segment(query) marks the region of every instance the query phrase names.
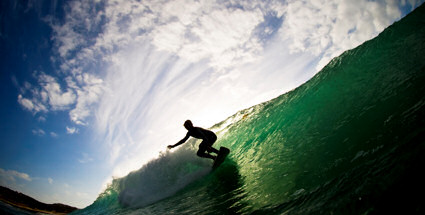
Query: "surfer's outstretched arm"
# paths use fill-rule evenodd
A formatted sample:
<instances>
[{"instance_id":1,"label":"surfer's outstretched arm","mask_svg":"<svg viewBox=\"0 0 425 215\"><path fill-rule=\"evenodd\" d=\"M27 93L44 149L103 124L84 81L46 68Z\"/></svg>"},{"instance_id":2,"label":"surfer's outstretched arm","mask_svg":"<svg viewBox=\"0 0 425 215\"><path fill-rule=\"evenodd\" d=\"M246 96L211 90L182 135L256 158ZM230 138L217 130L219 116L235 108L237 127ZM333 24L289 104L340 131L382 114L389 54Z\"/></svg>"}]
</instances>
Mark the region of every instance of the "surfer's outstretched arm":
<instances>
[{"instance_id":1,"label":"surfer's outstretched arm","mask_svg":"<svg viewBox=\"0 0 425 215\"><path fill-rule=\"evenodd\" d=\"M190 136L188 132L185 137L177 143L176 144L167 146L169 149L176 147L184 143L188 140Z\"/></svg>"}]
</instances>

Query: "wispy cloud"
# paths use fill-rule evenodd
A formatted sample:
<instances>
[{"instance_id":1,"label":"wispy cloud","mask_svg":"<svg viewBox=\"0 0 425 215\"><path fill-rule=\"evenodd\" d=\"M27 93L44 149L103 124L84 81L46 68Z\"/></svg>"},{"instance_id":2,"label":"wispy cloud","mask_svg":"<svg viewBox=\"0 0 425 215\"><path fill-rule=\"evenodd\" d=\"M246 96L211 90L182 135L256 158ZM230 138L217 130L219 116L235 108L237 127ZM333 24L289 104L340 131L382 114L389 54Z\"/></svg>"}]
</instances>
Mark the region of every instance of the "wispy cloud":
<instances>
[{"instance_id":1,"label":"wispy cloud","mask_svg":"<svg viewBox=\"0 0 425 215\"><path fill-rule=\"evenodd\" d=\"M5 170L1 168L0 169L0 183L3 185L8 185L13 184L18 180L32 181L32 179L28 174L20 172L13 170Z\"/></svg>"},{"instance_id":2,"label":"wispy cloud","mask_svg":"<svg viewBox=\"0 0 425 215\"><path fill-rule=\"evenodd\" d=\"M79 160L78 158L78 162L85 164L83 163L93 162L91 161L95 160L86 153L82 153L82 156Z\"/></svg>"},{"instance_id":3,"label":"wispy cloud","mask_svg":"<svg viewBox=\"0 0 425 215\"><path fill-rule=\"evenodd\" d=\"M31 100L23 97L20 93L18 96L18 103L27 110L34 113L43 112L47 112L47 110L46 106L39 101L35 98Z\"/></svg>"},{"instance_id":4,"label":"wispy cloud","mask_svg":"<svg viewBox=\"0 0 425 215\"><path fill-rule=\"evenodd\" d=\"M11 189L19 191L23 190L25 186L31 183L31 182L36 179L32 177L28 174L23 172L21 172L14 170L7 170L0 168L0 185L3 186L7 187Z\"/></svg>"},{"instance_id":5,"label":"wispy cloud","mask_svg":"<svg viewBox=\"0 0 425 215\"><path fill-rule=\"evenodd\" d=\"M259 40L254 31L259 24L265 21L262 13L259 9L245 10L238 8L229 8L224 5L206 5L201 3L189 4L192 6L176 1L166 3L165 8L170 14L161 14L160 18L164 19L164 23L154 27L149 36L153 39L153 44L161 50L165 50L171 53L174 53L188 61L197 62L203 59L208 59L208 65L220 70L255 60L255 53L262 50ZM171 14L173 21L166 22L165 20Z\"/></svg>"},{"instance_id":6,"label":"wispy cloud","mask_svg":"<svg viewBox=\"0 0 425 215\"><path fill-rule=\"evenodd\" d=\"M46 179L48 180L49 184L53 184L53 179L51 178Z\"/></svg>"},{"instance_id":7,"label":"wispy cloud","mask_svg":"<svg viewBox=\"0 0 425 215\"><path fill-rule=\"evenodd\" d=\"M76 98L76 96L74 92L70 89L69 88L65 91L61 89L61 87L55 78L49 75L42 73L38 76L39 81L39 85L40 84L42 88L39 93L43 102L48 102L49 105L52 110L57 110L68 109L70 105L74 103Z\"/></svg>"},{"instance_id":8,"label":"wispy cloud","mask_svg":"<svg viewBox=\"0 0 425 215\"><path fill-rule=\"evenodd\" d=\"M66 126L66 130L67 134L73 134L78 133L78 128L74 127L70 127Z\"/></svg>"},{"instance_id":9,"label":"wispy cloud","mask_svg":"<svg viewBox=\"0 0 425 215\"><path fill-rule=\"evenodd\" d=\"M41 129L37 128L39 129L33 129L32 132L34 135L43 136L45 135L45 131Z\"/></svg>"},{"instance_id":10,"label":"wispy cloud","mask_svg":"<svg viewBox=\"0 0 425 215\"><path fill-rule=\"evenodd\" d=\"M400 4L407 3L403 1L336 1L323 0L313 1L301 1L291 0L287 2L284 14L286 20L279 31L281 37L293 41L289 47L291 52L309 52L317 56L322 56L316 68L321 69L331 59L337 56L346 50L351 49L374 37L393 22L401 18Z\"/></svg>"},{"instance_id":11,"label":"wispy cloud","mask_svg":"<svg viewBox=\"0 0 425 215\"><path fill-rule=\"evenodd\" d=\"M33 97L30 99L25 98L23 95L19 94L18 97L18 103L22 105L26 109L34 113L61 110L65 110L69 109L71 105L75 103L76 97L75 93L70 89L63 90L55 77L46 74L42 72L40 73L36 73L39 85L33 87L26 82L22 88L21 92L29 94Z\"/></svg>"},{"instance_id":12,"label":"wispy cloud","mask_svg":"<svg viewBox=\"0 0 425 215\"><path fill-rule=\"evenodd\" d=\"M70 111L70 117L73 122L77 124L83 125L87 125L86 118L92 114L92 105L97 103L104 91L103 80L91 74L86 73L75 76L77 83L74 82L71 77L66 78L68 85L72 87L77 93L78 98L77 99L75 108Z\"/></svg>"}]
</instances>

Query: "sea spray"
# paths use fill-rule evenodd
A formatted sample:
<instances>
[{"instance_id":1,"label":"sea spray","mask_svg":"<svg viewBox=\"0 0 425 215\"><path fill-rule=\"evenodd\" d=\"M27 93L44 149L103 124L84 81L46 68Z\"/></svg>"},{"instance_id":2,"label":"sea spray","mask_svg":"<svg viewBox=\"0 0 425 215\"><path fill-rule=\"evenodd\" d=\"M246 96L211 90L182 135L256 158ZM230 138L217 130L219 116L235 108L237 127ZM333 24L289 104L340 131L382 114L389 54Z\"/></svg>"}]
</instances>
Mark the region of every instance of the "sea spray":
<instances>
[{"instance_id":1,"label":"sea spray","mask_svg":"<svg viewBox=\"0 0 425 215\"><path fill-rule=\"evenodd\" d=\"M140 208L171 196L189 184L204 176L210 172L212 163L210 160L203 159L196 156L196 148L197 140L191 139L185 144L173 151L169 151L161 152L159 156L141 167L141 168L130 173L126 176L121 178L115 178L108 184L106 189L100 194L94 203L83 210L73 212L77 214L108 214L121 213L124 211L130 211L134 208Z\"/></svg>"},{"instance_id":2,"label":"sea spray","mask_svg":"<svg viewBox=\"0 0 425 215\"><path fill-rule=\"evenodd\" d=\"M117 186L119 193L118 197L119 201L123 206L136 207L141 207L155 202L170 196L174 194L188 184L205 175L211 170L211 161L197 157L196 152L192 146L191 141L185 145L180 147L172 153L168 151L161 154L158 158L151 161L138 170L132 172L125 177L116 180Z\"/></svg>"}]
</instances>

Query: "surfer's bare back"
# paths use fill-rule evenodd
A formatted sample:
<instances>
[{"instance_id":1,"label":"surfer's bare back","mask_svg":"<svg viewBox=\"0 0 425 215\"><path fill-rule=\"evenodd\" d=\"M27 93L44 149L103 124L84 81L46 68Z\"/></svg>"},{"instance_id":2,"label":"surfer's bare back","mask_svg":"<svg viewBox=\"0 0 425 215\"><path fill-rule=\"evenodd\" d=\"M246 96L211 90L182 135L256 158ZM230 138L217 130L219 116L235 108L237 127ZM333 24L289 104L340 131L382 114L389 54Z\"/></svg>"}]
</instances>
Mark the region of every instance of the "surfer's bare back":
<instances>
[{"instance_id":1,"label":"surfer's bare back","mask_svg":"<svg viewBox=\"0 0 425 215\"><path fill-rule=\"evenodd\" d=\"M209 158L215 160L216 156L210 155L209 153L213 152L217 154L220 152L216 149L212 147L212 146L217 139L217 137L214 132L198 127L194 127L191 121L190 120L186 120L184 124L184 126L188 131L185 137L177 143L173 145L169 145L168 148L170 149L180 145L186 142L189 138L191 136L195 138L201 139L204 140L200 143L199 148L198 152L197 150L197 155L200 157Z\"/></svg>"}]
</instances>

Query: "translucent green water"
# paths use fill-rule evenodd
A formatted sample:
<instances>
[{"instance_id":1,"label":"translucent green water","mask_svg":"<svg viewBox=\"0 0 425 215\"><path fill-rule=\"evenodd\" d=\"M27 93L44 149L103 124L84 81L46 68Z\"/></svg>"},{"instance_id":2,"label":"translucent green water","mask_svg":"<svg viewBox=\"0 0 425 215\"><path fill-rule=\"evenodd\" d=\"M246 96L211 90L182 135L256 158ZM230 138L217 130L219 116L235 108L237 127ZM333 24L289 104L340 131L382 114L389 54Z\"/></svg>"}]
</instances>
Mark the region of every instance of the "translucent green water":
<instances>
[{"instance_id":1,"label":"translucent green water","mask_svg":"<svg viewBox=\"0 0 425 215\"><path fill-rule=\"evenodd\" d=\"M425 214L423 193L425 177L421 176L425 161L425 7L421 6L403 19L388 28L376 38L334 59L312 79L298 88L273 100L242 111L213 127L219 137L217 146L225 146L231 149L229 157L217 171L205 172L206 164L190 158L177 164L173 157L180 158L189 147L174 155L167 155L127 177L115 180L108 190L93 205L75 214L282 214ZM175 188L175 192L155 200L152 195L164 189L168 190L169 186ZM136 183L154 184L159 180L163 187L148 187ZM122 191L130 189L148 191L126 194ZM125 206L126 199L131 198L131 203ZM190 183L182 184L187 178L191 178ZM137 201L147 203L134 206ZM159 179L150 175L162 175ZM170 164L174 172L168 171Z\"/></svg>"}]
</instances>

